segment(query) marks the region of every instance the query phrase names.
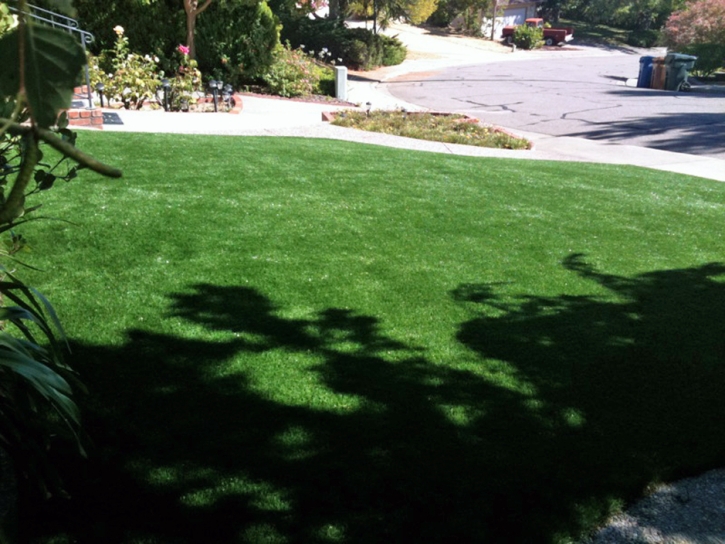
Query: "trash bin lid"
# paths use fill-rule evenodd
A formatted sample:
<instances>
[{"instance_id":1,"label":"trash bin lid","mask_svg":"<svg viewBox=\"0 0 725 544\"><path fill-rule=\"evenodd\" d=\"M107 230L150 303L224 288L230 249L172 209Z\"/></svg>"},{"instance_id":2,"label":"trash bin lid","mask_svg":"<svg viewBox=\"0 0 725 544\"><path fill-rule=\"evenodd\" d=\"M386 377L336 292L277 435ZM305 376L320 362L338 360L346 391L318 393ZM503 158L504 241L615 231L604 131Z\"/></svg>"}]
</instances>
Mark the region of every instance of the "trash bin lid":
<instances>
[{"instance_id":1,"label":"trash bin lid","mask_svg":"<svg viewBox=\"0 0 725 544\"><path fill-rule=\"evenodd\" d=\"M654 57L652 56L643 56L641 57L640 58L640 63L650 63L653 61Z\"/></svg>"},{"instance_id":2,"label":"trash bin lid","mask_svg":"<svg viewBox=\"0 0 725 544\"><path fill-rule=\"evenodd\" d=\"M669 64L676 62L693 62L697 60L696 56L678 53L668 53L665 58L665 63Z\"/></svg>"}]
</instances>

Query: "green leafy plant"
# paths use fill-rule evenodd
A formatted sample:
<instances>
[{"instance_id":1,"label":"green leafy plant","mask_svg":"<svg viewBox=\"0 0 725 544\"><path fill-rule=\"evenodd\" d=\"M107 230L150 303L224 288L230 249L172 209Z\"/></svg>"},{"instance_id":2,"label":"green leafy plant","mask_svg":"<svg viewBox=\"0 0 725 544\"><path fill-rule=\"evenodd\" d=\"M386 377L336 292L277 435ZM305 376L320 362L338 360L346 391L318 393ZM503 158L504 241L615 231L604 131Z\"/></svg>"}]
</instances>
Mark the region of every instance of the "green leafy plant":
<instances>
[{"instance_id":1,"label":"green leafy plant","mask_svg":"<svg viewBox=\"0 0 725 544\"><path fill-rule=\"evenodd\" d=\"M499 129L479 124L476 120L458 114L438 115L422 112L407 112L402 110L392 111L377 110L372 112L354 111L343 112L332 121L335 125L425 140L485 147L507 149L528 149L532 145L527 140L513 136Z\"/></svg>"},{"instance_id":2,"label":"green leafy plant","mask_svg":"<svg viewBox=\"0 0 725 544\"><path fill-rule=\"evenodd\" d=\"M699 1L689 0L681 11L674 12L668 19L663 31L663 43L673 50L698 56L696 67L699 75L707 76L725 66L725 0L703 0Z\"/></svg>"},{"instance_id":3,"label":"green leafy plant","mask_svg":"<svg viewBox=\"0 0 725 544\"><path fill-rule=\"evenodd\" d=\"M304 19L300 21L293 21L283 28L284 33L283 37L291 43L292 47L300 47L305 46L308 51L320 51L326 47L332 59L339 63L352 68L366 70L373 69L382 65L391 65L398 64L404 60L407 53L405 46L396 38L374 33L370 30L362 28L347 28L337 21Z\"/></svg>"},{"instance_id":4,"label":"green leafy plant","mask_svg":"<svg viewBox=\"0 0 725 544\"><path fill-rule=\"evenodd\" d=\"M275 59L268 72L264 74L263 79L272 93L285 97L295 97L321 93L320 84L324 71L329 69L318 64L310 54L298 49L291 49L288 44L280 46L275 53Z\"/></svg>"},{"instance_id":5,"label":"green leafy plant","mask_svg":"<svg viewBox=\"0 0 725 544\"><path fill-rule=\"evenodd\" d=\"M543 29L533 26L523 25L519 25L515 28L513 36L513 41L516 46L522 49L529 50L543 46Z\"/></svg>"},{"instance_id":6,"label":"green leafy plant","mask_svg":"<svg viewBox=\"0 0 725 544\"><path fill-rule=\"evenodd\" d=\"M115 101L119 102L127 109L141 109L146 101L153 98L160 83L158 72L158 58L130 52L128 39L125 35L125 29L119 25L114 28L117 37L113 51L104 51L97 57L91 57L89 64L92 86L101 83L105 86L104 91L110 102ZM106 67L110 68L110 72L104 71Z\"/></svg>"},{"instance_id":7,"label":"green leafy plant","mask_svg":"<svg viewBox=\"0 0 725 544\"><path fill-rule=\"evenodd\" d=\"M0 7L0 36L15 26L15 20L12 15L7 4L1 2Z\"/></svg>"},{"instance_id":8,"label":"green leafy plant","mask_svg":"<svg viewBox=\"0 0 725 544\"><path fill-rule=\"evenodd\" d=\"M245 83L257 82L267 71L275 59L275 52L280 44L280 22L266 2L262 1L254 4L239 2L213 2L197 23L196 35L198 68L205 74L238 87Z\"/></svg>"},{"instance_id":9,"label":"green leafy plant","mask_svg":"<svg viewBox=\"0 0 725 544\"><path fill-rule=\"evenodd\" d=\"M630 32L627 38L627 44L636 47L648 48L653 47L658 43L660 35L659 31L651 29L646 30L635 30Z\"/></svg>"},{"instance_id":10,"label":"green leafy plant","mask_svg":"<svg viewBox=\"0 0 725 544\"><path fill-rule=\"evenodd\" d=\"M60 481L47 455L55 437L67 437L74 440L79 450L83 454L79 411L71 397L80 385L71 369L62 361L63 330L52 306L39 292L24 283L13 268L18 262L15 256L25 245L24 239L16 231L17 227L38 217L30 216L39 206L27 207L26 198L52 188L57 179L73 180L80 168L90 168L108 176L120 176L120 172L104 165L75 148L75 134L68 130L65 116L58 117L60 111L67 108L85 60L83 49L69 34L47 27L30 24L24 15L25 4L21 1L18 27L0 37L0 60L4 71L0 83L0 231L11 236L0 256L0 444L11 456L19 473L48 493L61 493ZM53 166L45 162L41 145L50 147L58 159ZM61 165L75 164L62 171Z\"/></svg>"},{"instance_id":11,"label":"green leafy plant","mask_svg":"<svg viewBox=\"0 0 725 544\"><path fill-rule=\"evenodd\" d=\"M696 75L704 77L710 76L721 69L725 68L725 43L721 44L693 44L682 47L681 52L690 55L696 56L697 60L693 71Z\"/></svg>"},{"instance_id":12,"label":"green leafy plant","mask_svg":"<svg viewBox=\"0 0 725 544\"><path fill-rule=\"evenodd\" d=\"M197 103L196 94L202 90L202 77L201 73L197 67L197 62L189 57L190 51L188 47L180 44L177 48L177 54L180 59L174 75L169 80L170 88L170 92L169 100L171 109L175 111L183 111L188 110L191 105ZM162 72L161 76L166 75Z\"/></svg>"}]
</instances>

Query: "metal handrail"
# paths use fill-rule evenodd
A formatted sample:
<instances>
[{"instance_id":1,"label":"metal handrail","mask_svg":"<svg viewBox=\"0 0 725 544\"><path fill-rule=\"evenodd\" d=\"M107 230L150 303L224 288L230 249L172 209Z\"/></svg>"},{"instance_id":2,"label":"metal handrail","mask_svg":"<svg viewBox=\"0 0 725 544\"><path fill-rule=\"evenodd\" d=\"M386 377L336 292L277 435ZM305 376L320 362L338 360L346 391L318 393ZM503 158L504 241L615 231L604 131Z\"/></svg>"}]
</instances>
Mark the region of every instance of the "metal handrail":
<instances>
[{"instance_id":1,"label":"metal handrail","mask_svg":"<svg viewBox=\"0 0 725 544\"><path fill-rule=\"evenodd\" d=\"M95 38L90 32L80 29L78 21L72 18L30 4L26 4L27 9L24 13L35 20L66 31L72 34L78 34L80 37L80 43L87 57L86 45L92 43ZM86 62L85 67L85 74L86 86L89 109L93 109L93 103L88 64ZM8 4L9 9L15 13L19 13L20 9Z\"/></svg>"}]
</instances>

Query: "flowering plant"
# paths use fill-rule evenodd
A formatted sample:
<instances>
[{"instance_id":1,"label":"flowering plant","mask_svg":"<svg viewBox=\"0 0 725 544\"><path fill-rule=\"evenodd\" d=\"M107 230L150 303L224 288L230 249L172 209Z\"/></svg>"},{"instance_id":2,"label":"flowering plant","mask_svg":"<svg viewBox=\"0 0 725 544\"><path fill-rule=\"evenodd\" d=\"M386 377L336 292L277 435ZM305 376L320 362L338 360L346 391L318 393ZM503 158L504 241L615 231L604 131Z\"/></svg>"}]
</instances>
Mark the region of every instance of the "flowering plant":
<instances>
[{"instance_id":1,"label":"flowering plant","mask_svg":"<svg viewBox=\"0 0 725 544\"><path fill-rule=\"evenodd\" d=\"M663 40L666 45L677 51L694 55L698 57L695 68L702 75L708 75L725 66L725 0L689 0L683 10L675 12L669 17L663 31Z\"/></svg>"},{"instance_id":2,"label":"flowering plant","mask_svg":"<svg viewBox=\"0 0 725 544\"><path fill-rule=\"evenodd\" d=\"M189 46L179 44L177 49L179 56L179 64L175 74L169 78L170 92L169 100L171 109L177 111L183 111L188 110L189 106L196 103L196 93L202 90L202 77L195 60L189 58Z\"/></svg>"},{"instance_id":3,"label":"flowering plant","mask_svg":"<svg viewBox=\"0 0 725 544\"><path fill-rule=\"evenodd\" d=\"M291 49L288 42L285 46L281 46L275 51L273 64L264 75L263 79L272 93L287 97L303 96L320 93L320 83L325 68L315 63L314 52L307 53L303 52L304 46L296 50Z\"/></svg>"},{"instance_id":4,"label":"flowering plant","mask_svg":"<svg viewBox=\"0 0 725 544\"><path fill-rule=\"evenodd\" d=\"M92 86L102 83L105 87L104 92L110 102L114 100L121 102L126 109L140 109L146 100L152 98L159 85L159 80L157 72L158 57L144 56L129 52L129 44L123 27L117 26L113 29L117 36L113 51L104 51L97 57L90 57L89 66ZM110 66L113 73L106 73L101 67Z\"/></svg>"}]
</instances>

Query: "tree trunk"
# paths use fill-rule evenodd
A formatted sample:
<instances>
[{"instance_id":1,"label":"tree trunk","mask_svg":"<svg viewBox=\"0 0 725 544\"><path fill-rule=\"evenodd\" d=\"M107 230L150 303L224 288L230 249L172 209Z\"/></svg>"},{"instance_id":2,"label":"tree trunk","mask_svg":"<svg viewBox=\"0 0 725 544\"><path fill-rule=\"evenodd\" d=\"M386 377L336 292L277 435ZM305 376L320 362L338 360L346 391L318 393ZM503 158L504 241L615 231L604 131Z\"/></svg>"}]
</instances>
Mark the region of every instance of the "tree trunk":
<instances>
[{"instance_id":1,"label":"tree trunk","mask_svg":"<svg viewBox=\"0 0 725 544\"><path fill-rule=\"evenodd\" d=\"M187 41L186 45L189 49L189 56L192 60L196 58L195 42L194 37L196 17L208 8L212 0L204 0L204 3L199 7L199 0L184 0L184 8L186 13L187 33L186 37Z\"/></svg>"},{"instance_id":2,"label":"tree trunk","mask_svg":"<svg viewBox=\"0 0 725 544\"><path fill-rule=\"evenodd\" d=\"M186 23L187 29L186 40L186 44L189 49L189 58L196 60L196 54L194 36L195 30L196 16L197 14L193 11L187 11L186 16Z\"/></svg>"},{"instance_id":3,"label":"tree trunk","mask_svg":"<svg viewBox=\"0 0 725 544\"><path fill-rule=\"evenodd\" d=\"M340 16L340 5L339 0L329 0L329 15L330 19L338 19Z\"/></svg>"}]
</instances>

